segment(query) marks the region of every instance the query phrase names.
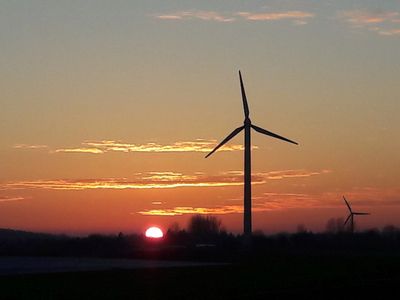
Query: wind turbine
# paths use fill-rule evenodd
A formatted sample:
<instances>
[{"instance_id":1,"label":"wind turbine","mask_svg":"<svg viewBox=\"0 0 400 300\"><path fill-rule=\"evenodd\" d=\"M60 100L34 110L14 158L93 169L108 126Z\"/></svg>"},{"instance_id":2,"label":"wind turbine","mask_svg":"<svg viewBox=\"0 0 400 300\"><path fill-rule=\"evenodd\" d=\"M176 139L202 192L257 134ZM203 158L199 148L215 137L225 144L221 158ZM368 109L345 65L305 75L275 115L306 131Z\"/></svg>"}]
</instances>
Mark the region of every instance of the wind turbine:
<instances>
[{"instance_id":1,"label":"wind turbine","mask_svg":"<svg viewBox=\"0 0 400 300\"><path fill-rule=\"evenodd\" d=\"M282 140L287 142L292 143L297 145L297 143L291 140L276 134L252 124L249 115L249 109L248 105L245 91L241 74L240 70L239 73L240 82L244 113L244 125L239 127L234 130L219 144L208 154L207 154L206 158L213 154L217 150L244 129L244 236L247 241L250 241L252 232L251 200L251 128L258 132L262 134Z\"/></svg>"},{"instance_id":2,"label":"wind turbine","mask_svg":"<svg viewBox=\"0 0 400 300\"><path fill-rule=\"evenodd\" d=\"M343 197L343 198L348 208L350 213L345 222L344 223L344 227L348 222L350 219L350 229L353 234L354 230L354 215L370 215L370 213L360 212L353 212L350 205L344 196Z\"/></svg>"}]
</instances>

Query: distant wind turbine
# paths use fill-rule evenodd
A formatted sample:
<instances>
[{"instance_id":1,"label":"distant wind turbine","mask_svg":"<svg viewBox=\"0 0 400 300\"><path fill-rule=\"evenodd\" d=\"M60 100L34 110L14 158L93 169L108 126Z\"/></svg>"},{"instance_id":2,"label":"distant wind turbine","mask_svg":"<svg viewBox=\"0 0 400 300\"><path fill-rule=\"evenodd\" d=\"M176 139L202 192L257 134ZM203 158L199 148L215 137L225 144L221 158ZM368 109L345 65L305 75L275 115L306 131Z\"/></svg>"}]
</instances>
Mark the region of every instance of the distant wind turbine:
<instances>
[{"instance_id":1,"label":"distant wind turbine","mask_svg":"<svg viewBox=\"0 0 400 300\"><path fill-rule=\"evenodd\" d=\"M260 133L272 137L297 145L297 143L293 141L264 129L252 124L249 115L249 109L246 96L242 78L240 70L239 72L240 84L243 104L244 114L244 125L237 128L231 133L219 144L206 156L206 158L213 154L217 150L240 132L244 129L244 233L245 239L249 241L251 239L252 229L251 202L251 128Z\"/></svg>"},{"instance_id":2,"label":"distant wind turbine","mask_svg":"<svg viewBox=\"0 0 400 300\"><path fill-rule=\"evenodd\" d=\"M370 215L370 213L360 212L353 212L349 203L343 195L343 198L348 208L350 213L345 222L344 223L344 227L348 222L350 219L350 229L353 234L354 230L354 216L357 215Z\"/></svg>"}]
</instances>

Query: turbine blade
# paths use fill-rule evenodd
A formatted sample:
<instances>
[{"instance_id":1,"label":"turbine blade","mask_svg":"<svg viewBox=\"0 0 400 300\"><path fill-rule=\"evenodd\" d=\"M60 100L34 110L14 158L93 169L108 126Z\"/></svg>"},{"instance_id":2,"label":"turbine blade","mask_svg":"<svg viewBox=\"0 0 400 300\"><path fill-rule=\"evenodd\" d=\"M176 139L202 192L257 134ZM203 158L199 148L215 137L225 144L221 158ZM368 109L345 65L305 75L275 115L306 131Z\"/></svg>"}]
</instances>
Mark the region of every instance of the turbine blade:
<instances>
[{"instance_id":1,"label":"turbine blade","mask_svg":"<svg viewBox=\"0 0 400 300\"><path fill-rule=\"evenodd\" d=\"M249 116L249 110L248 106L247 99L245 91L243 82L242 77L240 70L239 69L239 74L240 80L241 90L243 105L244 112L245 118L248 118Z\"/></svg>"},{"instance_id":2,"label":"turbine blade","mask_svg":"<svg viewBox=\"0 0 400 300\"><path fill-rule=\"evenodd\" d=\"M266 130L257 126L253 125L251 125L252 128L258 132L275 138L283 140L287 142L292 143L298 145L298 143L296 142L281 136Z\"/></svg>"},{"instance_id":3,"label":"turbine blade","mask_svg":"<svg viewBox=\"0 0 400 300\"><path fill-rule=\"evenodd\" d=\"M212 154L222 146L239 133L244 127L245 126L240 126L242 127L237 128L230 134L219 144L208 154L207 154L205 158L209 157Z\"/></svg>"},{"instance_id":4,"label":"turbine blade","mask_svg":"<svg viewBox=\"0 0 400 300\"><path fill-rule=\"evenodd\" d=\"M352 212L352 210L350 206L345 197L344 195L343 198L350 212L351 214Z\"/></svg>"},{"instance_id":5,"label":"turbine blade","mask_svg":"<svg viewBox=\"0 0 400 300\"><path fill-rule=\"evenodd\" d=\"M353 215L350 214L347 218L343 225L344 226L345 226L351 217Z\"/></svg>"}]
</instances>

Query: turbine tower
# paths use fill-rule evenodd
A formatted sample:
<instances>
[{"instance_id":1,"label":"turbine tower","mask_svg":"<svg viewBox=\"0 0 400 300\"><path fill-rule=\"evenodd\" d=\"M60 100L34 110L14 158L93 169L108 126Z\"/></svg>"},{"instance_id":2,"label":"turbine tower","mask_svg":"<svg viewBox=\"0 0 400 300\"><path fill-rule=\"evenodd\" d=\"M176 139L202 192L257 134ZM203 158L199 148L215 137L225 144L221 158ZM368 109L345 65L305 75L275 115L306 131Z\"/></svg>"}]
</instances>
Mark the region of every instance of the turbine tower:
<instances>
[{"instance_id":1,"label":"turbine tower","mask_svg":"<svg viewBox=\"0 0 400 300\"><path fill-rule=\"evenodd\" d=\"M360 212L353 212L350 205L344 196L343 197L343 198L348 208L350 213L345 222L344 221L344 226L346 225L349 220L350 220L350 230L352 234L354 231L354 215L370 215L370 213Z\"/></svg>"},{"instance_id":2,"label":"turbine tower","mask_svg":"<svg viewBox=\"0 0 400 300\"><path fill-rule=\"evenodd\" d=\"M206 158L213 154L217 150L244 129L244 235L246 240L250 242L252 231L251 200L251 128L258 132L262 134L282 140L291 143L298 145L293 141L264 129L252 124L249 115L249 110L246 95L242 78L240 70L239 73L242 99L244 112L244 125L237 128L231 133L219 144L206 156Z\"/></svg>"}]
</instances>

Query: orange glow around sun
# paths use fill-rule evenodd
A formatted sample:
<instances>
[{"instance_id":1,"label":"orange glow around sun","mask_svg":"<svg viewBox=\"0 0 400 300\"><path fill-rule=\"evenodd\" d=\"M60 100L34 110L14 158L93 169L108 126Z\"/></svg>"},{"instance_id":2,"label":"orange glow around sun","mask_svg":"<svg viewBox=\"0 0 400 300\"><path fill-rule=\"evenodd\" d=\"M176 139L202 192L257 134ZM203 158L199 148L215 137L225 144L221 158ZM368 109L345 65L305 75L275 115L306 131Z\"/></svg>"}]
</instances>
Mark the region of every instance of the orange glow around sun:
<instances>
[{"instance_id":1,"label":"orange glow around sun","mask_svg":"<svg viewBox=\"0 0 400 300\"><path fill-rule=\"evenodd\" d=\"M148 238L161 238L163 237L163 233L161 229L157 227L151 227L146 230L145 235Z\"/></svg>"}]
</instances>

